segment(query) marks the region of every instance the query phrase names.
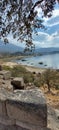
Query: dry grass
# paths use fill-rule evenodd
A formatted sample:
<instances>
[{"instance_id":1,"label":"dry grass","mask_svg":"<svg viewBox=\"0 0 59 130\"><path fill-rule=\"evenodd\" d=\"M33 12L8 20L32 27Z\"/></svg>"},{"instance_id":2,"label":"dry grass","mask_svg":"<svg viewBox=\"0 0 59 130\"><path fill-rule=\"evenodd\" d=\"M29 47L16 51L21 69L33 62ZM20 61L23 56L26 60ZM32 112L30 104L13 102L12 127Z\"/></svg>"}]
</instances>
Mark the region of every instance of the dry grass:
<instances>
[{"instance_id":1,"label":"dry grass","mask_svg":"<svg viewBox=\"0 0 59 130\"><path fill-rule=\"evenodd\" d=\"M42 90L46 98L47 102L47 104L51 105L53 108L59 109L59 90L53 89L51 87L51 92L53 93L47 93L47 88L44 89L44 87L39 88Z\"/></svg>"}]
</instances>

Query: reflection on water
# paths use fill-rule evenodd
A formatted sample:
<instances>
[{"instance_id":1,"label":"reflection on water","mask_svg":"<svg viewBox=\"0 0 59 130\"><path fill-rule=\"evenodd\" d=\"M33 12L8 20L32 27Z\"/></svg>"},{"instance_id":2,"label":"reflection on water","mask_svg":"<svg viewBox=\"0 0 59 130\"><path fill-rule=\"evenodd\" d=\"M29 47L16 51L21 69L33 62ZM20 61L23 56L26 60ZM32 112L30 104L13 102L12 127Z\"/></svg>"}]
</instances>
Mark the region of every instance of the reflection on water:
<instances>
[{"instance_id":1,"label":"reflection on water","mask_svg":"<svg viewBox=\"0 0 59 130\"><path fill-rule=\"evenodd\" d=\"M59 69L59 54L56 53L56 54L45 55L39 56L34 57L34 56L28 58L24 58L23 62L22 60L17 60L17 62L22 64L27 65L38 67L43 68L50 68Z\"/></svg>"}]
</instances>

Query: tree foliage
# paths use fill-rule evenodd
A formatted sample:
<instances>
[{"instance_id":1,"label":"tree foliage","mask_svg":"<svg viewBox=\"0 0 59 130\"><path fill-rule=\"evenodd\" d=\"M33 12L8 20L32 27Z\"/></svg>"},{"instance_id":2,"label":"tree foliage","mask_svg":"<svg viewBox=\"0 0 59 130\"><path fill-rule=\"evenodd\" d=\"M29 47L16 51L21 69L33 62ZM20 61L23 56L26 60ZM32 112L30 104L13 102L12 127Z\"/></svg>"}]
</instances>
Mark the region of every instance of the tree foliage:
<instances>
[{"instance_id":1,"label":"tree foliage","mask_svg":"<svg viewBox=\"0 0 59 130\"><path fill-rule=\"evenodd\" d=\"M53 10L56 3L57 2L59 2L59 0L55 1L57 0L37 0L36 2L33 0L0 0L0 38L2 38L3 36L4 42L8 42L7 37L7 36L10 32L13 36L13 38L17 38L17 40L25 41L27 46L33 45L32 44L32 36L33 32L36 32L37 30L37 28L44 28L43 23L43 21L41 17L40 19L37 15L37 11L36 8L40 8L41 9L43 13L42 17L46 16L51 17L52 13L52 9Z\"/></svg>"},{"instance_id":2,"label":"tree foliage","mask_svg":"<svg viewBox=\"0 0 59 130\"><path fill-rule=\"evenodd\" d=\"M59 72L55 70L51 69L47 69L42 75L42 80L43 84L47 84L48 88L48 92L52 91L51 90L51 87L53 87L57 88L59 85Z\"/></svg>"}]
</instances>

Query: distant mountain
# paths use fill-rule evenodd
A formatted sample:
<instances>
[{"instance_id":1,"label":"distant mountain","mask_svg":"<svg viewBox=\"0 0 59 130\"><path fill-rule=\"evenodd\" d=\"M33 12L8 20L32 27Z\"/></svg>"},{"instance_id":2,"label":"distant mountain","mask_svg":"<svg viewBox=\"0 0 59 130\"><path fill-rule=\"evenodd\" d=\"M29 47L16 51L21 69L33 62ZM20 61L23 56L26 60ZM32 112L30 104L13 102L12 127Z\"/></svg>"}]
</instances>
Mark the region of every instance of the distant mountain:
<instances>
[{"instance_id":1,"label":"distant mountain","mask_svg":"<svg viewBox=\"0 0 59 130\"><path fill-rule=\"evenodd\" d=\"M4 52L9 53L22 52L24 49L22 47L14 45L14 44L9 43L5 44L0 40L0 53L6 53Z\"/></svg>"},{"instance_id":2,"label":"distant mountain","mask_svg":"<svg viewBox=\"0 0 59 130\"><path fill-rule=\"evenodd\" d=\"M36 48L35 51L36 54L46 54L55 53L59 53L59 48L55 47L51 47L49 48Z\"/></svg>"},{"instance_id":3,"label":"distant mountain","mask_svg":"<svg viewBox=\"0 0 59 130\"><path fill-rule=\"evenodd\" d=\"M17 46L13 44L9 43L5 45L0 39L0 53L18 53L16 54L21 53L25 53L22 51L24 51L24 48L23 48L19 46ZM55 53L59 53L59 48L55 47L45 48L41 48L37 47L36 49L35 47L35 50L31 52L28 52L24 54L32 54L34 52L34 54L46 54Z\"/></svg>"}]
</instances>

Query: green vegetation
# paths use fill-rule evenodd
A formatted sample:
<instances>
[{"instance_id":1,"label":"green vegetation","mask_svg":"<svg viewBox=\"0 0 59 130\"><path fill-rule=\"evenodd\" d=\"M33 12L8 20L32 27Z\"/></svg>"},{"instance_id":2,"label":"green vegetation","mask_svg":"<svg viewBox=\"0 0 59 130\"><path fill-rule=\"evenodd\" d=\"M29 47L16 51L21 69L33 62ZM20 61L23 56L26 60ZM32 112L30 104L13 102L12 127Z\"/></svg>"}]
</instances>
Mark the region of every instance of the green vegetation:
<instances>
[{"instance_id":1,"label":"green vegetation","mask_svg":"<svg viewBox=\"0 0 59 130\"><path fill-rule=\"evenodd\" d=\"M51 69L48 69L38 77L37 80L35 80L36 87L37 85L38 87L43 85L43 87L45 83L46 84L48 88L48 92L51 92L51 88L54 87L55 89L59 89L59 72L55 70Z\"/></svg>"},{"instance_id":2,"label":"green vegetation","mask_svg":"<svg viewBox=\"0 0 59 130\"><path fill-rule=\"evenodd\" d=\"M14 66L12 69L11 74L12 72L12 77L18 77L23 76L26 72L26 70L23 66L19 65L18 66Z\"/></svg>"},{"instance_id":3,"label":"green vegetation","mask_svg":"<svg viewBox=\"0 0 59 130\"><path fill-rule=\"evenodd\" d=\"M23 77L24 79L25 84L26 83L35 81L34 80L34 74L32 74L32 73L27 71L26 68L20 65L16 65L18 66L13 66L15 67L11 68L8 66L3 66L3 69L6 70L10 70L11 72L11 76L14 77Z\"/></svg>"},{"instance_id":4,"label":"green vegetation","mask_svg":"<svg viewBox=\"0 0 59 130\"><path fill-rule=\"evenodd\" d=\"M51 92L51 88L55 87L53 88L58 89L59 89L59 71L51 69L46 69L46 71L45 71L40 75L37 76L37 74L34 81L35 86L40 87L45 85L46 87L47 85L48 91L49 92Z\"/></svg>"},{"instance_id":5,"label":"green vegetation","mask_svg":"<svg viewBox=\"0 0 59 130\"><path fill-rule=\"evenodd\" d=\"M48 91L50 92L51 87L53 87L57 88L58 85L59 87L59 72L55 70L47 69L43 74L43 83L46 83L48 86Z\"/></svg>"},{"instance_id":6,"label":"green vegetation","mask_svg":"<svg viewBox=\"0 0 59 130\"><path fill-rule=\"evenodd\" d=\"M9 71L7 70L11 71L13 69L8 66L4 65L3 65L2 69L5 70L6 70Z\"/></svg>"},{"instance_id":7,"label":"green vegetation","mask_svg":"<svg viewBox=\"0 0 59 130\"><path fill-rule=\"evenodd\" d=\"M48 92L51 92L51 88L54 87L55 89L59 89L59 71L51 69L45 69L47 70L42 73L43 74L38 75L40 74L35 74L34 76L34 73L32 73L26 70L26 68L21 65L16 65L18 66L13 66L15 67L11 68L8 66L3 66L4 71L5 70L7 70L11 71L11 76L14 77L23 77L24 79L25 84L30 82L31 83L32 83L37 87L45 86L43 85L46 84L48 89Z\"/></svg>"},{"instance_id":8,"label":"green vegetation","mask_svg":"<svg viewBox=\"0 0 59 130\"><path fill-rule=\"evenodd\" d=\"M31 45L31 49L35 49L35 46L33 44L33 35L31 34L37 34L37 29L41 28L44 29L43 17L48 17L48 18L52 16L52 12L54 9L56 3L59 3L59 0L39 0L34 2L34 0L13 0L15 1L11 0L0 0L0 13L1 11L0 20L1 20L0 25L0 38L4 37L3 38L4 42L7 43L8 43L8 38L7 40L8 33L9 35L11 31L12 33L12 35L15 40L16 37L18 41L19 39L22 43L24 40L24 44L26 41L27 48L26 48L29 52L29 48ZM41 9L42 13L40 19L37 14L38 14L37 7ZM3 17L4 15L5 15L4 21L3 19L2 15ZM8 7L10 7L10 8L8 11Z\"/></svg>"}]
</instances>

